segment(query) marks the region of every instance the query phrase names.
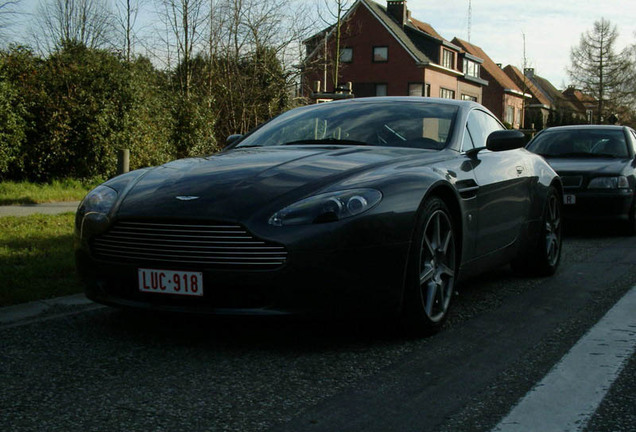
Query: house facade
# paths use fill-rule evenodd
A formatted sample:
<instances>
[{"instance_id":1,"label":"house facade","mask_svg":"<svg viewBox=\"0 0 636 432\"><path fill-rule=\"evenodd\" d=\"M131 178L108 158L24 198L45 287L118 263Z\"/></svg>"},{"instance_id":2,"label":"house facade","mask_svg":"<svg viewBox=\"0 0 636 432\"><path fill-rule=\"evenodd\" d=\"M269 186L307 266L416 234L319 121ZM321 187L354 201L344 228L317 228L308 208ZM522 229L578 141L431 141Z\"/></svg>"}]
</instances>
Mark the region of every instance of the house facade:
<instances>
[{"instance_id":1,"label":"house facade","mask_svg":"<svg viewBox=\"0 0 636 432\"><path fill-rule=\"evenodd\" d=\"M431 26L412 17L405 1L388 1L385 6L369 0L357 0L344 17L341 28L340 59L337 81L333 61L336 44L335 27L331 27L305 41L307 56L303 66L302 88L304 96L315 98L317 94L335 91L335 84L351 83L351 89L355 97L384 96L422 96L472 100L482 103L482 88L488 83L479 76L482 59L464 50L440 36Z\"/></svg>"},{"instance_id":2,"label":"house facade","mask_svg":"<svg viewBox=\"0 0 636 432\"><path fill-rule=\"evenodd\" d=\"M480 78L488 82L487 86L483 88L483 99L482 104L490 110L504 123L516 129L522 128L524 123L524 99L529 96L524 93L517 85L514 81L509 78L503 70L500 65L496 64L481 48L468 42L458 38L454 38L452 43L460 48L472 56L483 59Z\"/></svg>"}]
</instances>

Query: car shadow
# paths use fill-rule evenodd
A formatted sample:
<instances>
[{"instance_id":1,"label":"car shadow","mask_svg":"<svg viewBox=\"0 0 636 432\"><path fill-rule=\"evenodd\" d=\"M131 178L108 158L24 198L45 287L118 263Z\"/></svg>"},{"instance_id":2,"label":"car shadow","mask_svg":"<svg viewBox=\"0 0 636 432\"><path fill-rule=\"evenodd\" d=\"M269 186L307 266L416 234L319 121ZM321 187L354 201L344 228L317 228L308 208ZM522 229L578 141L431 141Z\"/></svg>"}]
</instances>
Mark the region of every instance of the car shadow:
<instances>
[{"instance_id":1,"label":"car shadow","mask_svg":"<svg viewBox=\"0 0 636 432\"><path fill-rule=\"evenodd\" d=\"M192 346L223 349L319 352L327 349L378 346L400 344L413 339L402 332L397 319L346 318L330 319L287 317L216 317L145 312L113 309L101 317L99 323L94 322L103 332L116 339L128 340L132 339L141 344L160 344L164 346Z\"/></svg>"}]
</instances>

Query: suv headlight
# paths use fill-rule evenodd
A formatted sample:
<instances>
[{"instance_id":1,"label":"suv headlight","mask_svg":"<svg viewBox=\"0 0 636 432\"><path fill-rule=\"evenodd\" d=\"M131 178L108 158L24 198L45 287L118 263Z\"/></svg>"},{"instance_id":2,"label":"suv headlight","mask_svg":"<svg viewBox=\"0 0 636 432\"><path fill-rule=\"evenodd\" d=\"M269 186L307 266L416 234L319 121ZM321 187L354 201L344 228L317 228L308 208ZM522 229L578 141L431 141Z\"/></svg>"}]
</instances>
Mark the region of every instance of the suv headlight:
<instances>
[{"instance_id":1,"label":"suv headlight","mask_svg":"<svg viewBox=\"0 0 636 432\"><path fill-rule=\"evenodd\" d=\"M332 222L361 214L369 210L379 203L382 197L382 193L374 189L356 189L352 190L339 191L320 194L299 201L277 212L269 218L269 224L276 226L295 225Z\"/></svg>"},{"instance_id":2,"label":"suv headlight","mask_svg":"<svg viewBox=\"0 0 636 432\"><path fill-rule=\"evenodd\" d=\"M588 185L588 189L624 189L629 188L628 178L624 176L617 176L615 177L597 177L592 179Z\"/></svg>"}]
</instances>

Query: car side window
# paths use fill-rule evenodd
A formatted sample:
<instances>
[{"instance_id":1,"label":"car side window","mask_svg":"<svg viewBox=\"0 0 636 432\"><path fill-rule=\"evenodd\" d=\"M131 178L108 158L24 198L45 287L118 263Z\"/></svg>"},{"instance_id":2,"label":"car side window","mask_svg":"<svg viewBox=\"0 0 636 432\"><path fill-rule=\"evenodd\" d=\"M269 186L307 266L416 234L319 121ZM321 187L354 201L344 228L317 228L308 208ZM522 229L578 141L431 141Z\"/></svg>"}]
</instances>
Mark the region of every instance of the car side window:
<instances>
[{"instance_id":1,"label":"car side window","mask_svg":"<svg viewBox=\"0 0 636 432\"><path fill-rule=\"evenodd\" d=\"M492 132L504 129L497 120L485 112L480 110L473 110L469 115L467 123L467 127L472 138L474 147L477 148L485 147L487 138Z\"/></svg>"},{"instance_id":2,"label":"car side window","mask_svg":"<svg viewBox=\"0 0 636 432\"><path fill-rule=\"evenodd\" d=\"M630 130L631 134L631 138L632 149L633 153L631 154L636 154L636 133L634 130Z\"/></svg>"}]
</instances>

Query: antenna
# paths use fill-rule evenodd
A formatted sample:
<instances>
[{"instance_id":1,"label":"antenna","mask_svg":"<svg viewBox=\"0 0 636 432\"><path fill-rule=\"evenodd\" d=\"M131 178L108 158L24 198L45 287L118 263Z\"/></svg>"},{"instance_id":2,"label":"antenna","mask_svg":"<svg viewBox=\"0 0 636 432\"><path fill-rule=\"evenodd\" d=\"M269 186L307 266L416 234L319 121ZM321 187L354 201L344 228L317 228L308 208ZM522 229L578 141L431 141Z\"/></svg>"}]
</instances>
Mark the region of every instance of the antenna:
<instances>
[{"instance_id":1,"label":"antenna","mask_svg":"<svg viewBox=\"0 0 636 432\"><path fill-rule=\"evenodd\" d=\"M471 34L472 14L472 0L468 0L468 12L467 37L469 43L471 40Z\"/></svg>"}]
</instances>

